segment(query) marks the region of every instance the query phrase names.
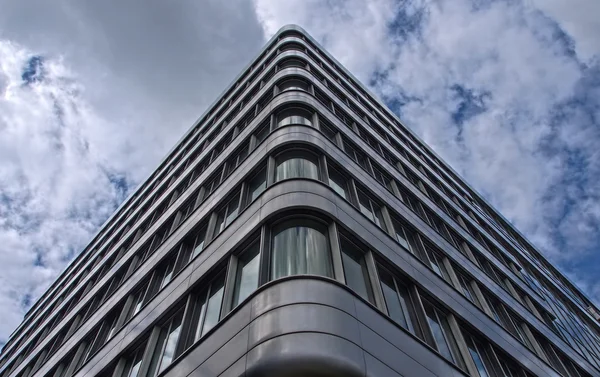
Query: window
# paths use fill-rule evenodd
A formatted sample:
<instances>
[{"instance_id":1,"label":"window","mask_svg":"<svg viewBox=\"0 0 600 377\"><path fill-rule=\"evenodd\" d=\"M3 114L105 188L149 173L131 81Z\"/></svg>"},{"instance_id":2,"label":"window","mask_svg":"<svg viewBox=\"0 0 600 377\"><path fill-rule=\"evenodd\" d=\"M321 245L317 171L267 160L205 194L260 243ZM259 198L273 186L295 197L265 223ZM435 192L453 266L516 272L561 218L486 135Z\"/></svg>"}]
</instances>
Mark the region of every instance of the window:
<instances>
[{"instance_id":1,"label":"window","mask_svg":"<svg viewBox=\"0 0 600 377\"><path fill-rule=\"evenodd\" d=\"M172 361L176 356L177 346L181 330L183 318L183 309L181 309L165 324L162 326L155 351L155 360L152 364L157 363L155 375L163 371Z\"/></svg>"},{"instance_id":2,"label":"window","mask_svg":"<svg viewBox=\"0 0 600 377\"><path fill-rule=\"evenodd\" d=\"M227 169L225 173L225 177L227 177L232 173L234 169L238 167L246 157L248 153L248 142L246 142L227 163Z\"/></svg>"},{"instance_id":3,"label":"window","mask_svg":"<svg viewBox=\"0 0 600 377\"><path fill-rule=\"evenodd\" d=\"M216 234L220 234L233 220L237 217L239 208L239 194L230 199L229 201L217 214L217 225Z\"/></svg>"},{"instance_id":4,"label":"window","mask_svg":"<svg viewBox=\"0 0 600 377\"><path fill-rule=\"evenodd\" d=\"M116 332L117 321L122 307L120 307L110 313L97 330L97 334L89 353L88 358L93 355L103 346L111 339Z\"/></svg>"},{"instance_id":5,"label":"window","mask_svg":"<svg viewBox=\"0 0 600 377\"><path fill-rule=\"evenodd\" d=\"M343 197L344 199L349 200L349 188L348 179L336 169L329 165L328 168L328 178L329 184L333 189L337 193Z\"/></svg>"},{"instance_id":6,"label":"window","mask_svg":"<svg viewBox=\"0 0 600 377\"><path fill-rule=\"evenodd\" d=\"M492 360L486 349L484 345L469 334L463 331L463 335L466 342L467 348L475 366L480 377L489 377L493 376L494 367L491 360Z\"/></svg>"},{"instance_id":7,"label":"window","mask_svg":"<svg viewBox=\"0 0 600 377\"><path fill-rule=\"evenodd\" d=\"M192 248L193 246L193 251L190 260L195 258L196 256L200 254L203 249L205 245L206 232L207 228L206 226L203 226L194 238Z\"/></svg>"},{"instance_id":8,"label":"window","mask_svg":"<svg viewBox=\"0 0 600 377\"><path fill-rule=\"evenodd\" d=\"M378 168L374 166L373 167L373 172L374 178L378 181L391 192L393 191L392 188L392 180L390 176L382 171Z\"/></svg>"},{"instance_id":9,"label":"window","mask_svg":"<svg viewBox=\"0 0 600 377\"><path fill-rule=\"evenodd\" d=\"M257 289L259 281L259 268L260 258L259 243L255 243L238 258L235 284L233 296L233 303L232 307L236 306L245 299L253 292Z\"/></svg>"},{"instance_id":10,"label":"window","mask_svg":"<svg viewBox=\"0 0 600 377\"><path fill-rule=\"evenodd\" d=\"M359 207L360 211L372 221L380 227L384 229L384 223L380 205L360 190L356 190L358 191L358 199Z\"/></svg>"},{"instance_id":11,"label":"window","mask_svg":"<svg viewBox=\"0 0 600 377\"><path fill-rule=\"evenodd\" d=\"M194 315L196 319L195 322L195 331L190 332L194 334L193 342L198 340L211 329L216 325L220 318L220 312L224 289L224 276L221 274L220 276L211 282L208 288L197 296L196 307Z\"/></svg>"},{"instance_id":12,"label":"window","mask_svg":"<svg viewBox=\"0 0 600 377\"><path fill-rule=\"evenodd\" d=\"M410 244L409 239L409 235L408 228L395 218L392 217L392 221L394 229L395 237L398 243L407 250L411 252L414 252Z\"/></svg>"},{"instance_id":13,"label":"window","mask_svg":"<svg viewBox=\"0 0 600 377\"><path fill-rule=\"evenodd\" d=\"M524 330L523 326L527 326L513 315L507 312L507 316L510 321L512 326L508 326L509 330L512 327L515 331L511 331L516 338L528 348L533 351L532 345L527 335Z\"/></svg>"},{"instance_id":14,"label":"window","mask_svg":"<svg viewBox=\"0 0 600 377\"><path fill-rule=\"evenodd\" d=\"M315 156L313 156L307 153L303 153L299 151L291 152L278 156L277 161L276 175L275 180L279 181L292 178L303 178L318 179L318 164Z\"/></svg>"},{"instance_id":15,"label":"window","mask_svg":"<svg viewBox=\"0 0 600 377\"><path fill-rule=\"evenodd\" d=\"M473 284L466 276L461 273L458 272L456 273L458 281L460 285L460 290L463 295L470 301L475 304L479 306L479 301L478 303L477 297L473 289L472 285Z\"/></svg>"},{"instance_id":16,"label":"window","mask_svg":"<svg viewBox=\"0 0 600 377\"><path fill-rule=\"evenodd\" d=\"M292 58L281 61L279 64L279 68L281 69L291 67L301 68L305 68L306 67L306 63L298 59Z\"/></svg>"},{"instance_id":17,"label":"window","mask_svg":"<svg viewBox=\"0 0 600 377\"><path fill-rule=\"evenodd\" d=\"M336 138L337 132L337 130L325 120L321 117L319 119L319 127L322 133L331 141L335 144L337 144Z\"/></svg>"},{"instance_id":18,"label":"window","mask_svg":"<svg viewBox=\"0 0 600 377\"><path fill-rule=\"evenodd\" d=\"M340 242L345 281L348 286L366 300L373 302L372 296L373 298L371 287L369 281L367 268L363 251L355 244L342 235L340 238Z\"/></svg>"},{"instance_id":19,"label":"window","mask_svg":"<svg viewBox=\"0 0 600 377\"><path fill-rule=\"evenodd\" d=\"M500 312L502 309L502 304L501 304L494 299L493 299L488 295L486 295L485 298L490 309L492 314L492 317L497 323L506 328L506 325L504 320L501 316Z\"/></svg>"},{"instance_id":20,"label":"window","mask_svg":"<svg viewBox=\"0 0 600 377\"><path fill-rule=\"evenodd\" d=\"M126 322L138 313L141 309L144 303L144 299L146 291L148 286L148 282L145 282L137 289L133 295L131 300L131 304L128 310L128 312L125 318L125 322Z\"/></svg>"},{"instance_id":21,"label":"window","mask_svg":"<svg viewBox=\"0 0 600 377\"><path fill-rule=\"evenodd\" d=\"M262 141L266 139L270 132L270 124L268 121L261 125L260 127L255 133L254 135L256 139L256 145L260 144Z\"/></svg>"},{"instance_id":22,"label":"window","mask_svg":"<svg viewBox=\"0 0 600 377\"><path fill-rule=\"evenodd\" d=\"M308 85L304 80L296 79L290 79L282 82L278 84L278 86L281 92L287 91L294 90L308 91Z\"/></svg>"},{"instance_id":23,"label":"window","mask_svg":"<svg viewBox=\"0 0 600 377\"><path fill-rule=\"evenodd\" d=\"M312 126L312 114L304 109L295 108L291 108L283 111L277 115L277 128L289 125L301 125Z\"/></svg>"},{"instance_id":24,"label":"window","mask_svg":"<svg viewBox=\"0 0 600 377\"><path fill-rule=\"evenodd\" d=\"M446 317L446 314L436 307L424 300L423 303L428 324L432 334L434 343L432 345L442 356L448 360L461 365L462 366L460 357L457 350L457 346Z\"/></svg>"},{"instance_id":25,"label":"window","mask_svg":"<svg viewBox=\"0 0 600 377\"><path fill-rule=\"evenodd\" d=\"M448 282L450 282L449 274L444 263L444 257L430 246L428 243L424 243L424 248L428 258L430 267L437 275L441 277Z\"/></svg>"},{"instance_id":26,"label":"window","mask_svg":"<svg viewBox=\"0 0 600 377\"><path fill-rule=\"evenodd\" d=\"M415 328L414 326L417 322L415 318L408 289L383 267L378 266L378 271L385 302L388 313L387 314L396 322L405 329L415 334Z\"/></svg>"},{"instance_id":27,"label":"window","mask_svg":"<svg viewBox=\"0 0 600 377\"><path fill-rule=\"evenodd\" d=\"M349 143L345 140L344 140L343 144L344 150L349 156L350 158L356 162L364 169L368 172L369 172L369 168L368 166L367 159L364 155L364 154L360 152Z\"/></svg>"},{"instance_id":28,"label":"window","mask_svg":"<svg viewBox=\"0 0 600 377\"><path fill-rule=\"evenodd\" d=\"M220 169L216 174L215 174L203 185L204 189L203 200L207 198L216 188L220 183L221 173ZM194 206L197 207L198 203Z\"/></svg>"},{"instance_id":29,"label":"window","mask_svg":"<svg viewBox=\"0 0 600 377\"><path fill-rule=\"evenodd\" d=\"M254 201L266 188L266 169L262 168L259 172L254 175L248 182L248 186L247 203L248 204Z\"/></svg>"},{"instance_id":30,"label":"window","mask_svg":"<svg viewBox=\"0 0 600 377\"><path fill-rule=\"evenodd\" d=\"M135 350L126 360L125 365L123 376L130 377L137 377L139 373L142 362L144 351L146 344L144 343Z\"/></svg>"},{"instance_id":31,"label":"window","mask_svg":"<svg viewBox=\"0 0 600 377\"><path fill-rule=\"evenodd\" d=\"M329 248L329 243L326 233L326 227L322 224L309 220L290 220L275 228L273 240L273 244L271 268L271 279L275 279L291 275L306 274L311 274L332 277L333 273L332 263Z\"/></svg>"}]
</instances>

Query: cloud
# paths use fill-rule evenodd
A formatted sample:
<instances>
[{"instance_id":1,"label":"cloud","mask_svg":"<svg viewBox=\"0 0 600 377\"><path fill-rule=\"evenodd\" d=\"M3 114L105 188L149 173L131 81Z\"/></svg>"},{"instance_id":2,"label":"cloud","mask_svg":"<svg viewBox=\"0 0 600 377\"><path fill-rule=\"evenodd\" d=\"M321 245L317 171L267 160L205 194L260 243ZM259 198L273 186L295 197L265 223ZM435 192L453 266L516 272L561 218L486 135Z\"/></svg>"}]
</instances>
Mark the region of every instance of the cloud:
<instances>
[{"instance_id":1,"label":"cloud","mask_svg":"<svg viewBox=\"0 0 600 377\"><path fill-rule=\"evenodd\" d=\"M295 22L306 28L343 64L361 80L369 85L415 131L562 269L572 273L591 296L600 303L599 290L590 288L598 273L587 265L598 265L597 249L600 245L597 235L600 225L600 193L597 183L599 178L600 114L597 31L600 24L590 11L598 6L594 0L581 0L578 7L568 2L472 1L468 0L397 2L383 0L374 2L348 1L342 2L314 1L309 4L299 1L286 2L255 0L255 8L267 36L285 23Z\"/></svg>"},{"instance_id":2,"label":"cloud","mask_svg":"<svg viewBox=\"0 0 600 377\"><path fill-rule=\"evenodd\" d=\"M148 1L141 8L138 2L124 1L117 4L102 2L85 3L63 0L52 2L32 0L22 2L0 1L0 124L0 266L0 345L4 342L30 306L86 244L99 227L129 193L156 168L158 162L261 48L263 35L250 3L243 1L219 2L184 1L167 5L161 1Z\"/></svg>"},{"instance_id":3,"label":"cloud","mask_svg":"<svg viewBox=\"0 0 600 377\"><path fill-rule=\"evenodd\" d=\"M0 1L0 161L0 318L0 344L19 323L23 314L81 248L126 195L154 169L162 157L279 28L287 23L299 23L364 83L368 83L401 118L596 300L600 300L597 276L600 218L599 166L600 72L596 0L580 0L577 6L561 1L424 0L408 1L378 0L278 1L270 0L198 1L186 0L172 4L151 0L142 7L134 1L84 3L70 0Z\"/></svg>"}]
</instances>

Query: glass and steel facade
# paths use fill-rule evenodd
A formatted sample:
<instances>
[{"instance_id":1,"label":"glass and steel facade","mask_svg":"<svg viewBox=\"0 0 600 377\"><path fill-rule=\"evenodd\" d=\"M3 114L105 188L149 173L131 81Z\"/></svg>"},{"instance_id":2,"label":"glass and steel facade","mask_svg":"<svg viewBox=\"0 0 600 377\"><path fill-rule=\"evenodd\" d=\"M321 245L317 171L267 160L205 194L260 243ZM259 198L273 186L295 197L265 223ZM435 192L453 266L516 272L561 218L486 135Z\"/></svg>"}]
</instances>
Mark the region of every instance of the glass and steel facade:
<instances>
[{"instance_id":1,"label":"glass and steel facade","mask_svg":"<svg viewBox=\"0 0 600 377\"><path fill-rule=\"evenodd\" d=\"M501 377L554 376L577 377L600 376L600 328L597 309L514 228L298 26L285 26L171 151L158 168L114 214L85 249L29 311L0 354L0 377L144 376L446 376Z\"/></svg>"}]
</instances>

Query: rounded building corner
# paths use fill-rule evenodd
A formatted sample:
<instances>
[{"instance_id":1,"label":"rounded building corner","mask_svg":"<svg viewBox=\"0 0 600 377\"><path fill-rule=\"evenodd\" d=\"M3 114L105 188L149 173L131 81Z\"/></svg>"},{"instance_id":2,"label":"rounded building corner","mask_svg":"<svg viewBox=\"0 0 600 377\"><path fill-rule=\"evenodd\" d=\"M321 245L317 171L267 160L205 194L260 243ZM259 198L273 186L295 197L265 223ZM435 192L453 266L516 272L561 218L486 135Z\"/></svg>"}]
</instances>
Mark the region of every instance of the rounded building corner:
<instances>
[{"instance_id":1,"label":"rounded building corner","mask_svg":"<svg viewBox=\"0 0 600 377\"><path fill-rule=\"evenodd\" d=\"M366 377L366 372L363 360L362 350L351 342L329 334L319 333L294 333L283 335L265 342L254 348L248 355L245 377L358 377Z\"/></svg>"}]
</instances>

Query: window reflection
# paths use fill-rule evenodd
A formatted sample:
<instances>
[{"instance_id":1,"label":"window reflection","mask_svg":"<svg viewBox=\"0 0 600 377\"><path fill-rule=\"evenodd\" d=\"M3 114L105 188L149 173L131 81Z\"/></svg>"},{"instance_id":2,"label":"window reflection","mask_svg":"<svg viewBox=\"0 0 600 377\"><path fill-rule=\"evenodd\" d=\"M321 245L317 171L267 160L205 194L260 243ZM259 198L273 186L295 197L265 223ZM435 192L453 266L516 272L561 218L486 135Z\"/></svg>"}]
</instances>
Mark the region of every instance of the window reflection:
<instances>
[{"instance_id":1,"label":"window reflection","mask_svg":"<svg viewBox=\"0 0 600 377\"><path fill-rule=\"evenodd\" d=\"M368 279L368 274L364 256L364 253L353 243L344 237L341 237L340 242L342 254L342 258L345 280L347 285L365 299L371 301L372 294L370 285Z\"/></svg>"},{"instance_id":2,"label":"window reflection","mask_svg":"<svg viewBox=\"0 0 600 377\"><path fill-rule=\"evenodd\" d=\"M390 317L402 327L414 334L416 329L412 326L414 322L411 318L412 313L410 297L407 288L399 282L386 270L380 267L378 270L380 276L382 289L386 306Z\"/></svg>"},{"instance_id":3,"label":"window reflection","mask_svg":"<svg viewBox=\"0 0 600 377\"><path fill-rule=\"evenodd\" d=\"M358 189L358 195L359 207L360 211L372 221L379 226L383 228L383 217L381 211L381 206L364 193Z\"/></svg>"},{"instance_id":4,"label":"window reflection","mask_svg":"<svg viewBox=\"0 0 600 377\"><path fill-rule=\"evenodd\" d=\"M255 291L258 286L258 282L259 264L260 260L259 255L259 244L257 243L241 255L238 261L237 273L233 301L233 308L248 297L251 293Z\"/></svg>"},{"instance_id":5,"label":"window reflection","mask_svg":"<svg viewBox=\"0 0 600 377\"><path fill-rule=\"evenodd\" d=\"M348 200L348 182L347 178L340 173L334 168L332 166L328 166L328 178L329 184L333 189L335 191L345 199Z\"/></svg>"},{"instance_id":6,"label":"window reflection","mask_svg":"<svg viewBox=\"0 0 600 377\"><path fill-rule=\"evenodd\" d=\"M219 212L217 215L217 234L219 234L237 217L239 208L239 195L235 195Z\"/></svg>"},{"instance_id":7,"label":"window reflection","mask_svg":"<svg viewBox=\"0 0 600 377\"><path fill-rule=\"evenodd\" d=\"M253 177L252 177L248 183L248 204L255 200L266 188L266 169L262 168L260 172L259 172Z\"/></svg>"},{"instance_id":8,"label":"window reflection","mask_svg":"<svg viewBox=\"0 0 600 377\"><path fill-rule=\"evenodd\" d=\"M457 347L446 318L446 315L432 305L425 301L423 303L428 324L432 334L434 343L433 345L443 357L450 361L457 363L461 361L458 356Z\"/></svg>"},{"instance_id":9,"label":"window reflection","mask_svg":"<svg viewBox=\"0 0 600 377\"><path fill-rule=\"evenodd\" d=\"M183 310L180 310L173 318L173 319L162 328L157 347L159 358L159 362L157 370L158 374L167 367L171 363L175 356L177 344L181 330L183 315Z\"/></svg>"},{"instance_id":10,"label":"window reflection","mask_svg":"<svg viewBox=\"0 0 600 377\"><path fill-rule=\"evenodd\" d=\"M208 288L200 293L197 297L195 313L196 323L194 342L198 340L211 329L216 325L220 317L220 311L224 290L224 276L221 275L211 283Z\"/></svg>"}]
</instances>

